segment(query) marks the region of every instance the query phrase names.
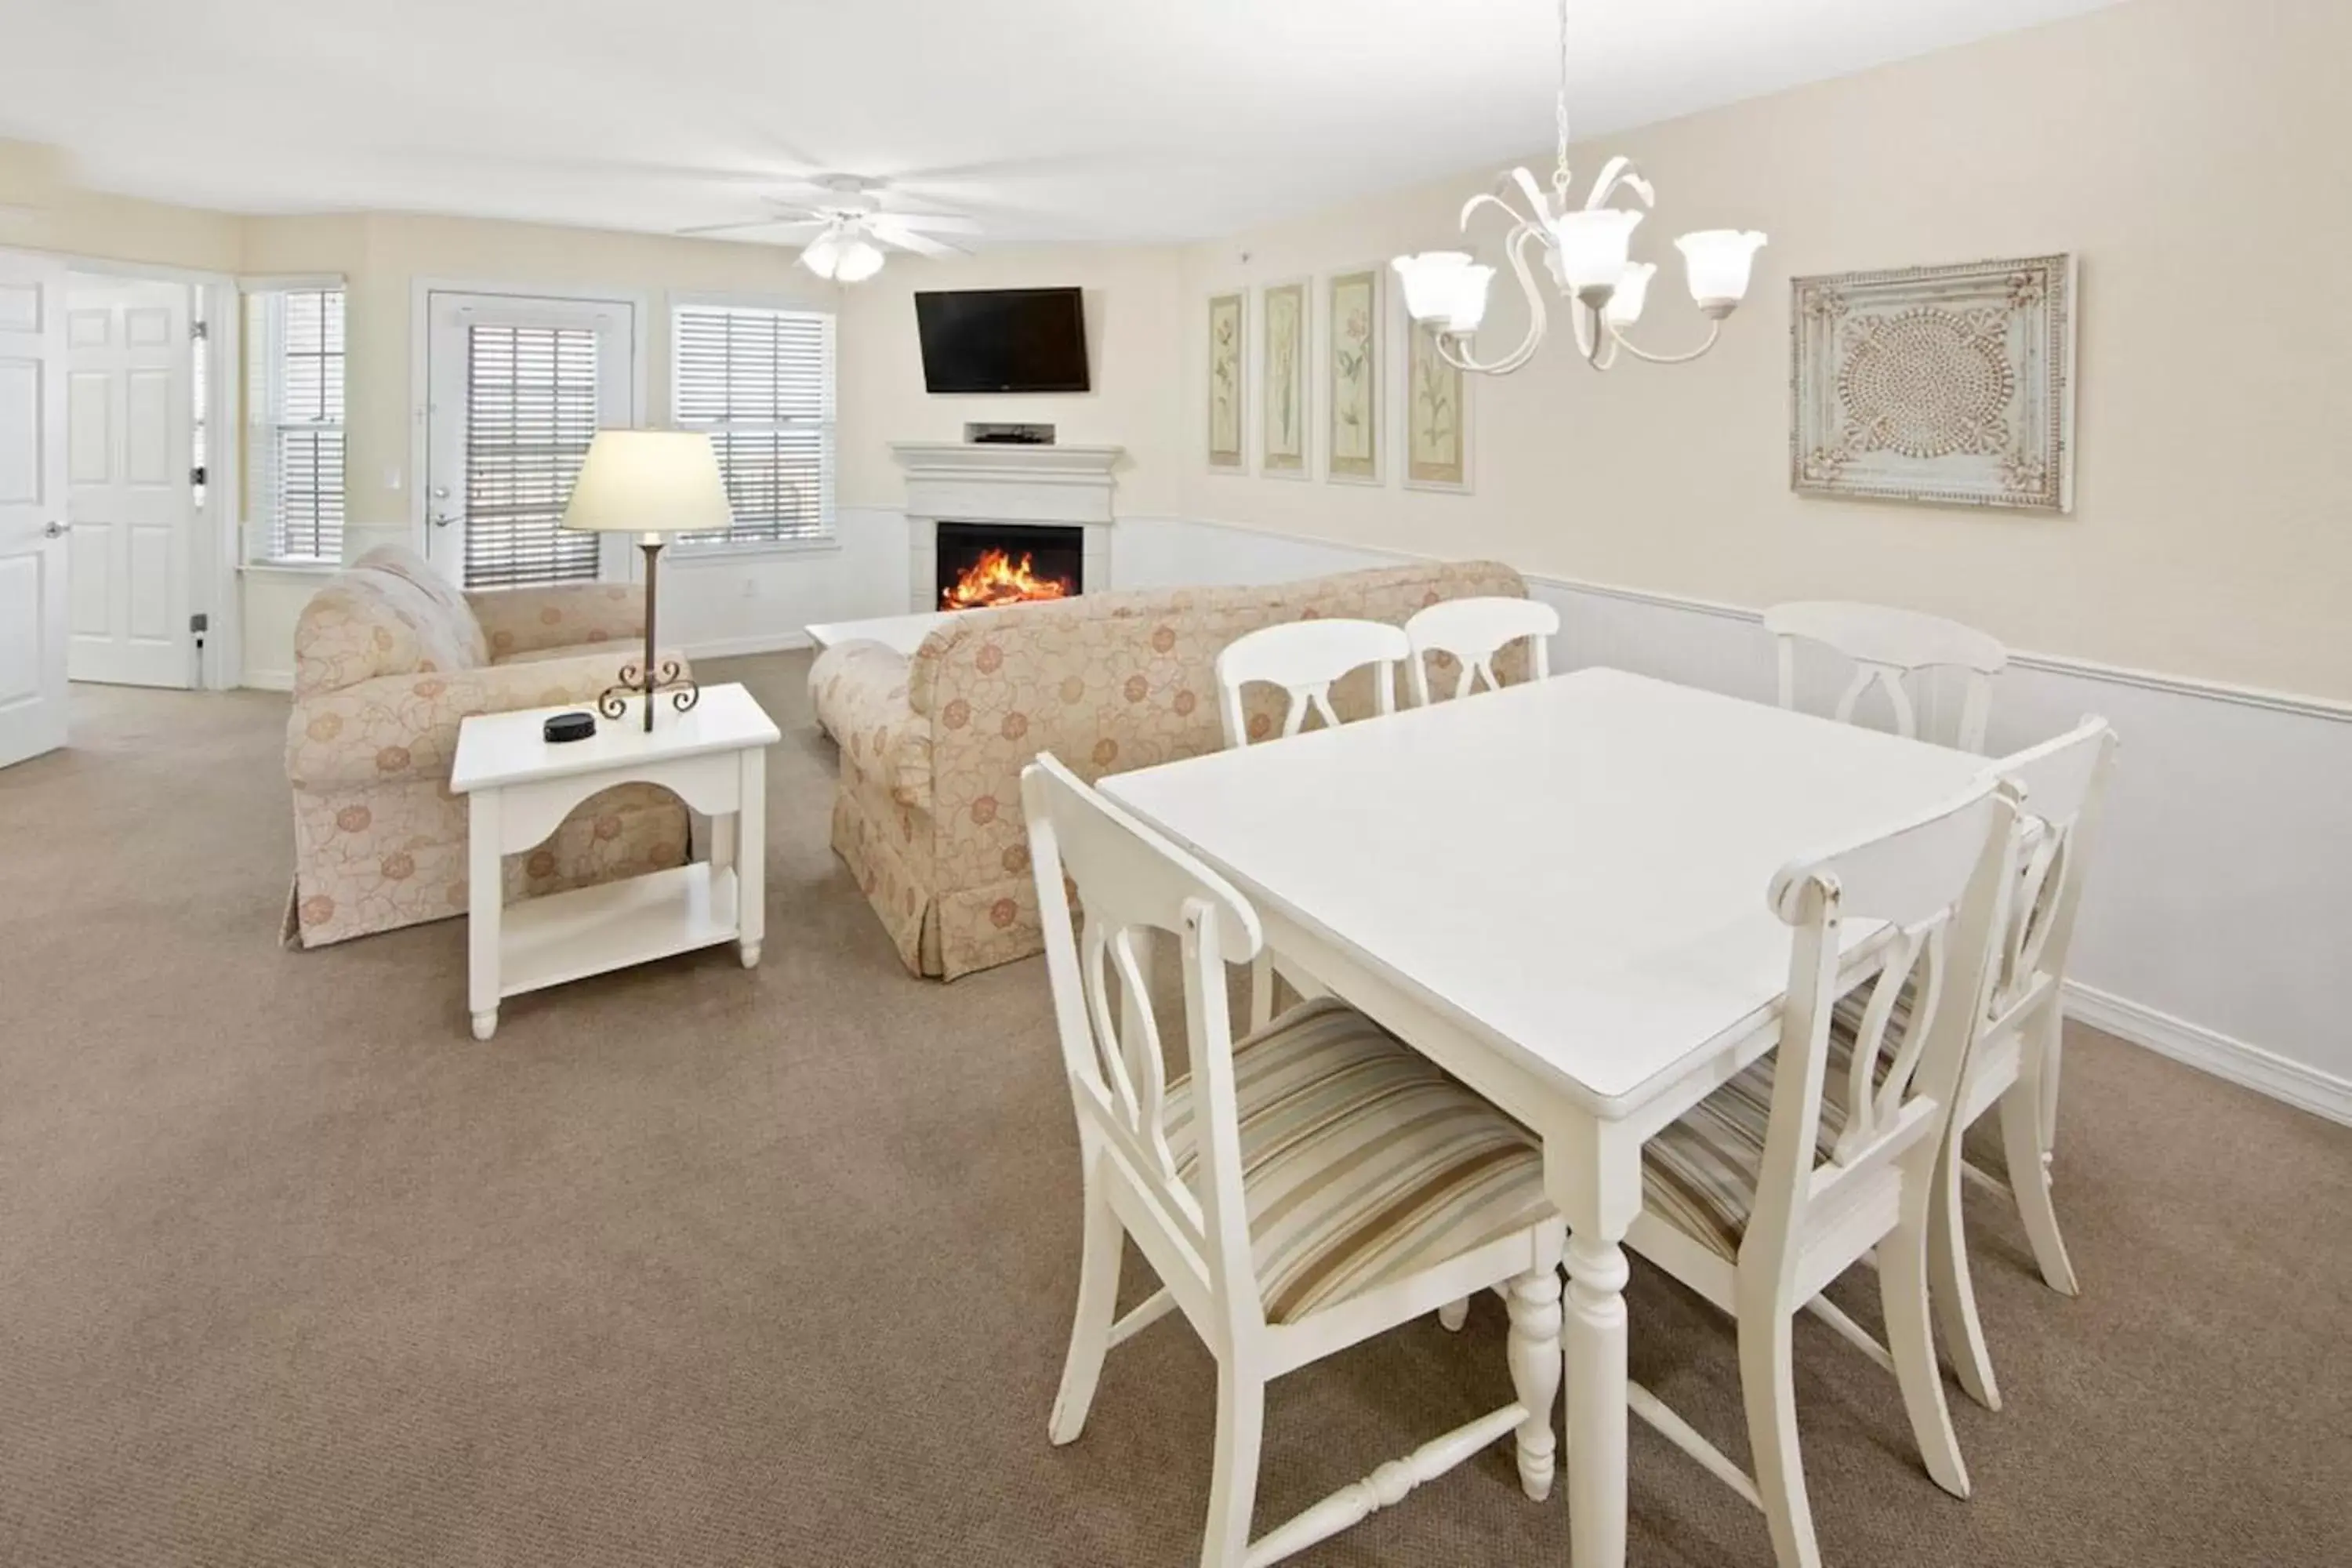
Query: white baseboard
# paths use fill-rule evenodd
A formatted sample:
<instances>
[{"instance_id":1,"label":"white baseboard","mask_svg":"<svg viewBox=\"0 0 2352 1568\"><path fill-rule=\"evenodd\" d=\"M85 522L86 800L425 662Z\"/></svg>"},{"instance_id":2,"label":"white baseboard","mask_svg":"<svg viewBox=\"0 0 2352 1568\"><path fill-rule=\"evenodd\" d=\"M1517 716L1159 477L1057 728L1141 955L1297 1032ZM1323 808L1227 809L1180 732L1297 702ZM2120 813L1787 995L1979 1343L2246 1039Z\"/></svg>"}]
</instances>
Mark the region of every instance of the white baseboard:
<instances>
[{"instance_id":1,"label":"white baseboard","mask_svg":"<svg viewBox=\"0 0 2352 1568\"><path fill-rule=\"evenodd\" d=\"M803 649L812 646L803 631L759 634L688 643L682 646L681 651L690 659L715 658Z\"/></svg>"},{"instance_id":2,"label":"white baseboard","mask_svg":"<svg viewBox=\"0 0 2352 1568\"><path fill-rule=\"evenodd\" d=\"M289 670L257 670L247 668L243 674L240 684L245 689L278 692L292 692L294 682L293 671Z\"/></svg>"},{"instance_id":3,"label":"white baseboard","mask_svg":"<svg viewBox=\"0 0 2352 1568\"><path fill-rule=\"evenodd\" d=\"M2071 1018L2199 1069L2346 1125L2352 1125L2352 1082L2133 1001L2071 981L2065 984L2065 1011Z\"/></svg>"}]
</instances>

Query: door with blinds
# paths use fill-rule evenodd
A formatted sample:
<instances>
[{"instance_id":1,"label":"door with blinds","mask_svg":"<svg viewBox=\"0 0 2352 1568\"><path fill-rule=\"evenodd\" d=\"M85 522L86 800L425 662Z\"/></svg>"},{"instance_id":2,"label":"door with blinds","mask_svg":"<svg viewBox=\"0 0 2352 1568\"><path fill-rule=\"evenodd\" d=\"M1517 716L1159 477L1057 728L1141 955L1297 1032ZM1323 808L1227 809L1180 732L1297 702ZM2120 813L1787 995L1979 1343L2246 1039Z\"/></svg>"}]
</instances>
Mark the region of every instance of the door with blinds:
<instances>
[{"instance_id":1,"label":"door with blinds","mask_svg":"<svg viewBox=\"0 0 2352 1568\"><path fill-rule=\"evenodd\" d=\"M562 511L595 430L631 423L635 336L633 309L628 303L436 292L429 293L428 387L425 508L429 555L436 569L467 589L493 589L626 576L625 541L617 536L563 530Z\"/></svg>"}]
</instances>

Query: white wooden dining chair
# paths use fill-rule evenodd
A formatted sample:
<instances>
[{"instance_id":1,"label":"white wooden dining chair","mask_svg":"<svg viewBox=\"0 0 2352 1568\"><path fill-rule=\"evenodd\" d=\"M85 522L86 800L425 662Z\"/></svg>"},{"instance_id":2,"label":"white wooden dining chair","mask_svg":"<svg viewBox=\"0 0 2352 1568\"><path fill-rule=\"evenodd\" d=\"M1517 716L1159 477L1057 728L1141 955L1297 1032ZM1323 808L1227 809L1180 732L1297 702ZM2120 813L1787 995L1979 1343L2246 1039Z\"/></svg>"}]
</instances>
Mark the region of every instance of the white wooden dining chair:
<instances>
[{"instance_id":1,"label":"white wooden dining chair","mask_svg":"<svg viewBox=\"0 0 2352 1568\"><path fill-rule=\"evenodd\" d=\"M1767 897L1794 936L1778 1048L1652 1138L1644 1152L1644 1204L1626 1243L1736 1320L1753 1479L1643 1387L1628 1390L1633 1410L1765 1513L1780 1568L1818 1568L1820 1558L1801 1465L1794 1408L1793 1314L1875 1248L1883 1311L1910 1425L1930 1476L1948 1491L1966 1497L1969 1485L1943 1393L1930 1322L1928 1257L1939 1161L1975 1022L1981 1016L2014 858L2015 788L1988 780L1964 797L1898 830L1783 868ZM1831 1044L1843 923L1884 923L1886 961L1868 987L1864 1022L1844 1073L1833 1071ZM1899 1013L1896 999L1916 984L1920 1008Z\"/></svg>"},{"instance_id":2,"label":"white wooden dining chair","mask_svg":"<svg viewBox=\"0 0 2352 1568\"><path fill-rule=\"evenodd\" d=\"M1076 1114L1083 1167L1084 1244L1075 1324L1049 1431L1057 1446L1081 1436L1108 1350L1174 1310L1188 1320L1218 1363L1218 1417L1202 1568L1261 1568L1335 1534L1498 1441L1515 1435L1522 1488L1534 1500L1549 1495L1557 1458L1552 1418L1560 1382L1562 1222L1543 1197L1540 1147L1534 1136L1341 1002L1318 998L1236 1042L1230 1026L1223 967L1262 946L1257 915L1227 882L1085 785L1048 753L1024 770L1023 793L1059 1037ZM1517 1398L1377 1468L1256 1540L1249 1540L1267 1383L1433 1310L1441 1301L1500 1285L1509 1304L1508 1366ZM1172 934L1181 952L1189 1075L1171 1079L1145 975L1153 933ZM1114 1318L1125 1237L1132 1237L1163 1287L1123 1317ZM1085 921L1075 934L1065 875L1076 884Z\"/></svg>"},{"instance_id":3,"label":"white wooden dining chair","mask_svg":"<svg viewBox=\"0 0 2352 1568\"><path fill-rule=\"evenodd\" d=\"M1906 680L1916 672L1951 669L1965 672L1966 694L1958 722L1938 738L1964 751L1982 752L1990 711L1992 677L2006 668L2007 653L1999 640L1958 622L1899 608L1850 602L1810 601L1778 605L1764 612L1764 623L1776 639L1778 701L1782 708L1795 709L1797 644L1815 642L1840 653L1855 667L1853 676L1837 701L1833 714L1840 721L1852 721L1861 700L1874 683L1883 689L1892 708L1896 732L1914 739L1920 736L1916 705Z\"/></svg>"},{"instance_id":4,"label":"white wooden dining chair","mask_svg":"<svg viewBox=\"0 0 2352 1568\"><path fill-rule=\"evenodd\" d=\"M2011 894L1989 1009L1971 1048L1939 1178L1931 1255L1934 1296L1944 1337L1963 1388L1987 1407L2000 1409L2000 1396L1976 1302L1962 1221L1961 1184L1964 1176L2014 1201L2042 1277L2052 1289L2070 1297L2079 1289L2059 1226L2051 1180L2063 1018L2063 989L2075 921L2117 739L2105 721L2093 715L2063 736L1998 761L1987 772L2019 786L2023 794L2018 879ZM1968 1131L1998 1109L1998 1137L1967 1141ZM1859 1019L1859 1005L1842 1003L1839 1020L1849 1028Z\"/></svg>"},{"instance_id":5,"label":"white wooden dining chair","mask_svg":"<svg viewBox=\"0 0 2352 1568\"><path fill-rule=\"evenodd\" d=\"M1383 716L1394 712L1395 664L1408 658L1412 647L1402 629L1386 623L1348 618L1316 618L1266 627L1237 638L1220 652L1213 666L1224 743L1228 749L1250 744L1244 689L1255 682L1281 688L1286 705L1279 734L1286 739L1299 733L1310 710L1330 728L1341 722L1330 702L1330 687L1360 668L1372 667L1375 711ZM1276 956L1262 949L1251 965L1250 1027L1262 1027L1272 1018ZM1321 990L1318 984L1297 973L1284 975L1303 996Z\"/></svg>"},{"instance_id":6,"label":"white wooden dining chair","mask_svg":"<svg viewBox=\"0 0 2352 1568\"><path fill-rule=\"evenodd\" d=\"M1269 626L1237 638L1220 652L1213 665L1226 747L1250 743L1242 695L1246 685L1261 682L1278 686L1286 695L1286 709L1279 733L1286 738L1298 733L1311 710L1328 727L1340 723L1328 697L1334 682L1367 665L1375 667L1375 706L1381 715L1394 711L1395 666L1410 655L1410 645L1402 629L1386 623L1348 618L1318 618Z\"/></svg>"},{"instance_id":7,"label":"white wooden dining chair","mask_svg":"<svg viewBox=\"0 0 2352 1568\"><path fill-rule=\"evenodd\" d=\"M1532 599L1483 596L1438 602L1412 615L1403 627L1411 647L1406 669L1412 705L1425 707L1433 700L1426 667L1433 655L1445 655L1458 662L1460 673L1452 695L1455 700L1471 694L1478 679L1490 689L1498 689L1501 683L1493 666L1496 657L1514 641L1528 639L1531 679L1549 677L1549 639L1559 631L1559 616L1552 606Z\"/></svg>"}]
</instances>

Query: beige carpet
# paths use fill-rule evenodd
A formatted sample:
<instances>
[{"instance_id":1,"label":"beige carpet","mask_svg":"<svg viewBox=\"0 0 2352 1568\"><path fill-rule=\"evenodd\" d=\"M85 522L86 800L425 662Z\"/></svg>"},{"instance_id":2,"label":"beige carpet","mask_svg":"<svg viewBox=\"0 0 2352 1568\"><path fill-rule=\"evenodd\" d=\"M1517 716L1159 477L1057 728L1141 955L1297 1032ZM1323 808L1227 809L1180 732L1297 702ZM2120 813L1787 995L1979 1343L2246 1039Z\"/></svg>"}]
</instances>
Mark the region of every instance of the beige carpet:
<instances>
[{"instance_id":1,"label":"beige carpet","mask_svg":"<svg viewBox=\"0 0 2352 1568\"><path fill-rule=\"evenodd\" d=\"M1181 1564L1195 1561L1211 1450L1212 1363L1176 1320L1114 1353L1085 1440L1063 1451L1045 1441L1078 1257L1074 1130L1034 962L943 985L909 979L824 845L831 753L809 727L800 656L733 662L788 731L773 759L767 954L752 973L719 950L509 1002L493 1044L467 1035L462 921L298 954L274 944L291 852L279 761L283 698L79 690L74 750L0 773L0 1563L30 1565ZM2060 1195L2087 1295L2064 1301L2038 1284L2011 1216L1979 1206L1979 1279L2011 1407L1996 1416L1954 1397L1977 1495L1950 1500L1918 1468L1894 1384L1823 1330L1801 1328L1801 1419L1823 1546L1832 1568L1931 1564L2345 1564L2352 1549L2352 1133L2082 1031L2068 1058ZM1483 1300L1465 1337L1414 1326L1276 1386L1261 1525L1507 1395L1499 1305ZM1527 1504L1500 1448L1301 1560L1311 1564L1566 1564L1565 1503ZM1647 1565L1769 1564L1761 1521L1676 1452L1636 1427L1633 1558ZM1635 1374L1743 1456L1731 1337L1696 1300L1639 1271L1632 1300Z\"/></svg>"}]
</instances>

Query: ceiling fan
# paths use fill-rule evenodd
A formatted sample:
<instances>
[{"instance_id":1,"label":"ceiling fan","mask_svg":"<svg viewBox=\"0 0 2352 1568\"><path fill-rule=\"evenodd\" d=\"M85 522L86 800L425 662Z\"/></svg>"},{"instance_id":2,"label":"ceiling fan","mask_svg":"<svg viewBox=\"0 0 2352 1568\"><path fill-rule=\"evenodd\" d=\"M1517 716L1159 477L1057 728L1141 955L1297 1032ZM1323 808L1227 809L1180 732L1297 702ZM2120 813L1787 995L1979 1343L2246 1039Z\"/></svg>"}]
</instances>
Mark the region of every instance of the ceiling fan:
<instances>
[{"instance_id":1,"label":"ceiling fan","mask_svg":"<svg viewBox=\"0 0 2352 1568\"><path fill-rule=\"evenodd\" d=\"M978 234L981 225L961 215L885 211L880 198L887 182L857 175L826 174L805 182L816 195L806 205L771 199L766 216L679 229L681 236L698 236L757 229L777 230L780 237L789 237L788 230L806 232L800 262L820 278L851 284L873 277L884 266L886 246L929 257L967 256L971 252L937 236Z\"/></svg>"}]
</instances>

